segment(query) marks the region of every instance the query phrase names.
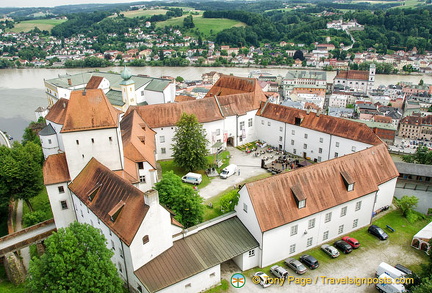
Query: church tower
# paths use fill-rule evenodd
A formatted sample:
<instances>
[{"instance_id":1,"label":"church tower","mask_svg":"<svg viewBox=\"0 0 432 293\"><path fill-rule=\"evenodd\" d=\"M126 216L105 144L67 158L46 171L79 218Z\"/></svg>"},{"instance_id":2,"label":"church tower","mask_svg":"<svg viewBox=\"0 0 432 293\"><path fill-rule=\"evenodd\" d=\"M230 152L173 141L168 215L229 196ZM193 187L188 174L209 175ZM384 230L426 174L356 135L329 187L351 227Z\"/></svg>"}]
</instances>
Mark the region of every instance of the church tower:
<instances>
[{"instance_id":1,"label":"church tower","mask_svg":"<svg viewBox=\"0 0 432 293\"><path fill-rule=\"evenodd\" d=\"M372 89L374 85L375 79L376 67L374 63L371 63L369 69L369 74L368 87L367 92L369 93Z\"/></svg>"},{"instance_id":2,"label":"church tower","mask_svg":"<svg viewBox=\"0 0 432 293\"><path fill-rule=\"evenodd\" d=\"M135 88L135 82L131 79L132 75L128 68L125 67L123 71L122 70L121 76L123 80L120 84L122 93L122 99L124 103L122 111L123 109L124 113L131 105L133 106L137 105L136 101Z\"/></svg>"}]
</instances>

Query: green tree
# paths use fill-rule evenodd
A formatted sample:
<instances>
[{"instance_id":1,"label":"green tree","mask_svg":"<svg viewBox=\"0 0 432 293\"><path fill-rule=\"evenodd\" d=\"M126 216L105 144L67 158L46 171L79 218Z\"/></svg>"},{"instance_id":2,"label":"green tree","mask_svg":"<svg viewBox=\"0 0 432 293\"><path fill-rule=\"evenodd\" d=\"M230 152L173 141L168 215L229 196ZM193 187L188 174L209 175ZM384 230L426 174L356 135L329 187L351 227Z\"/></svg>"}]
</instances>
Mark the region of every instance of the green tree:
<instances>
[{"instance_id":1,"label":"green tree","mask_svg":"<svg viewBox=\"0 0 432 293\"><path fill-rule=\"evenodd\" d=\"M181 83L182 82L184 81L184 78L180 76L177 76L176 79L176 81Z\"/></svg>"},{"instance_id":2,"label":"green tree","mask_svg":"<svg viewBox=\"0 0 432 293\"><path fill-rule=\"evenodd\" d=\"M118 275L116 267L110 260L114 253L106 247L106 239L97 229L87 224L82 224L75 222L66 228L61 228L45 240L46 252L39 258L34 258L30 263L27 285L31 292L122 292L122 281Z\"/></svg>"},{"instance_id":3,"label":"green tree","mask_svg":"<svg viewBox=\"0 0 432 293\"><path fill-rule=\"evenodd\" d=\"M396 204L401 210L403 215L406 217L410 210L411 210L417 206L419 200L417 197L413 196L408 196L404 195L403 197L397 200L396 199Z\"/></svg>"},{"instance_id":4,"label":"green tree","mask_svg":"<svg viewBox=\"0 0 432 293\"><path fill-rule=\"evenodd\" d=\"M32 211L32 207L29 199L39 194L43 187L43 179L42 170L43 154L40 146L31 141L23 145L17 142L14 143L12 148L8 148L4 146L0 146L0 197L3 198L7 196L17 199L23 199Z\"/></svg>"},{"instance_id":5,"label":"green tree","mask_svg":"<svg viewBox=\"0 0 432 293\"><path fill-rule=\"evenodd\" d=\"M174 162L176 164L184 170L189 171L204 169L207 167L208 163L206 157L208 154L207 146L208 142L205 131L194 114L189 114L183 113L177 125L173 139L174 144L172 146Z\"/></svg>"},{"instance_id":6,"label":"green tree","mask_svg":"<svg viewBox=\"0 0 432 293\"><path fill-rule=\"evenodd\" d=\"M22 141L23 145L30 141L40 145L41 144L40 139L38 135L39 131L43 129L46 125L46 120L42 117L40 117L37 122L31 122L28 127L24 130L23 139Z\"/></svg>"},{"instance_id":7,"label":"green tree","mask_svg":"<svg viewBox=\"0 0 432 293\"><path fill-rule=\"evenodd\" d=\"M226 212L233 211L239 200L239 194L237 190L233 190L229 192L221 197L220 202L220 207L223 212Z\"/></svg>"},{"instance_id":8,"label":"green tree","mask_svg":"<svg viewBox=\"0 0 432 293\"><path fill-rule=\"evenodd\" d=\"M184 18L183 24L184 28L189 29L194 28L195 26L194 22L193 21L193 17L194 16L190 15Z\"/></svg>"},{"instance_id":9,"label":"green tree","mask_svg":"<svg viewBox=\"0 0 432 293\"><path fill-rule=\"evenodd\" d=\"M424 146L419 146L414 154L403 155L402 158L403 161L409 163L414 163L432 165L432 150L429 150L428 147Z\"/></svg>"},{"instance_id":10,"label":"green tree","mask_svg":"<svg viewBox=\"0 0 432 293\"><path fill-rule=\"evenodd\" d=\"M186 227L192 226L202 222L203 218L204 208L203 210L202 200L197 191L190 187L182 183L181 178L171 171L164 174L161 180L155 184L155 189L158 190L160 202L176 214L175 218L183 225Z\"/></svg>"}]
</instances>

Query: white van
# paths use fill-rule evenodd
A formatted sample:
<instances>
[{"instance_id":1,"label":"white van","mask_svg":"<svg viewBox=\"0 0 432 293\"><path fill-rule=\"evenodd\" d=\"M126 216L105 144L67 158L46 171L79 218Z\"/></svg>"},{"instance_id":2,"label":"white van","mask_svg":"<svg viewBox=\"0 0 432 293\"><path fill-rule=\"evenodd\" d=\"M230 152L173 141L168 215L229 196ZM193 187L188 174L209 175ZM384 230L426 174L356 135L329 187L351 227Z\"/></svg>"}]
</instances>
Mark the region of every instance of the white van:
<instances>
[{"instance_id":1,"label":"white van","mask_svg":"<svg viewBox=\"0 0 432 293\"><path fill-rule=\"evenodd\" d=\"M376 277L378 277L382 275L383 274L385 274L394 279L403 277L406 275L405 273L390 265L384 262L382 262L378 267L376 273Z\"/></svg>"},{"instance_id":2,"label":"white van","mask_svg":"<svg viewBox=\"0 0 432 293\"><path fill-rule=\"evenodd\" d=\"M237 170L237 165L233 164L231 164L224 168L220 174L220 178L225 179L235 174Z\"/></svg>"},{"instance_id":3,"label":"white van","mask_svg":"<svg viewBox=\"0 0 432 293\"><path fill-rule=\"evenodd\" d=\"M196 185L200 184L202 181L202 175L200 174L189 172L191 173L188 173L182 177L182 181L186 183L190 183Z\"/></svg>"}]
</instances>

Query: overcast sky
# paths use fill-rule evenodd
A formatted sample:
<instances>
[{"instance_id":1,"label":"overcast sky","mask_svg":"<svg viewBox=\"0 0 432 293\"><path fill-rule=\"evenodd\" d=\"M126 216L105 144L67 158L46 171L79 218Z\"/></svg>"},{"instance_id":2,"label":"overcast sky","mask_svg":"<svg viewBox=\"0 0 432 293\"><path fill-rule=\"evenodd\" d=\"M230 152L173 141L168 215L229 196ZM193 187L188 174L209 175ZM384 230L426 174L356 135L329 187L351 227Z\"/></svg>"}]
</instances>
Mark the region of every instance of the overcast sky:
<instances>
[{"instance_id":1,"label":"overcast sky","mask_svg":"<svg viewBox=\"0 0 432 293\"><path fill-rule=\"evenodd\" d=\"M87 4L91 3L95 4L106 3L122 3L141 2L146 0L88 0L0 0L0 7L51 7L63 5L76 4Z\"/></svg>"}]
</instances>

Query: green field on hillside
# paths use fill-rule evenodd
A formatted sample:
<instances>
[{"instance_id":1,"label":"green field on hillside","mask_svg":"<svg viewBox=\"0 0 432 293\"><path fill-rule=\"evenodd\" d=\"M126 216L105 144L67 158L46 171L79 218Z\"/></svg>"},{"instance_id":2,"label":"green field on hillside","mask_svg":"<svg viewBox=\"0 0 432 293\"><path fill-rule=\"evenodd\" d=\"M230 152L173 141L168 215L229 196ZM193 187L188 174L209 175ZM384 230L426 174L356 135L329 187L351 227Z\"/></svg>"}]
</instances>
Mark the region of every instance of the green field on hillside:
<instances>
[{"instance_id":1,"label":"green field on hillside","mask_svg":"<svg viewBox=\"0 0 432 293\"><path fill-rule=\"evenodd\" d=\"M16 26L9 31L20 33L18 32L27 32L37 27L41 30L45 30L50 31L55 26L66 21L67 20L59 19L36 19L38 20L33 20L23 21L14 25Z\"/></svg>"},{"instance_id":2,"label":"green field on hillside","mask_svg":"<svg viewBox=\"0 0 432 293\"><path fill-rule=\"evenodd\" d=\"M123 11L119 13L122 14L126 17L131 18L145 16L149 16L162 14L164 15L169 10L162 9L158 9L148 10L138 9L140 10Z\"/></svg>"},{"instance_id":3,"label":"green field on hillside","mask_svg":"<svg viewBox=\"0 0 432 293\"><path fill-rule=\"evenodd\" d=\"M197 16L193 15L193 19L195 26L193 30L197 29L205 35L215 34L225 29L237 26L247 26L243 23L235 20L233 20L222 18L203 18L202 15ZM170 19L166 21L156 23L156 27L174 26L176 25L183 26L183 20L186 16L185 14L184 16Z\"/></svg>"}]
</instances>

